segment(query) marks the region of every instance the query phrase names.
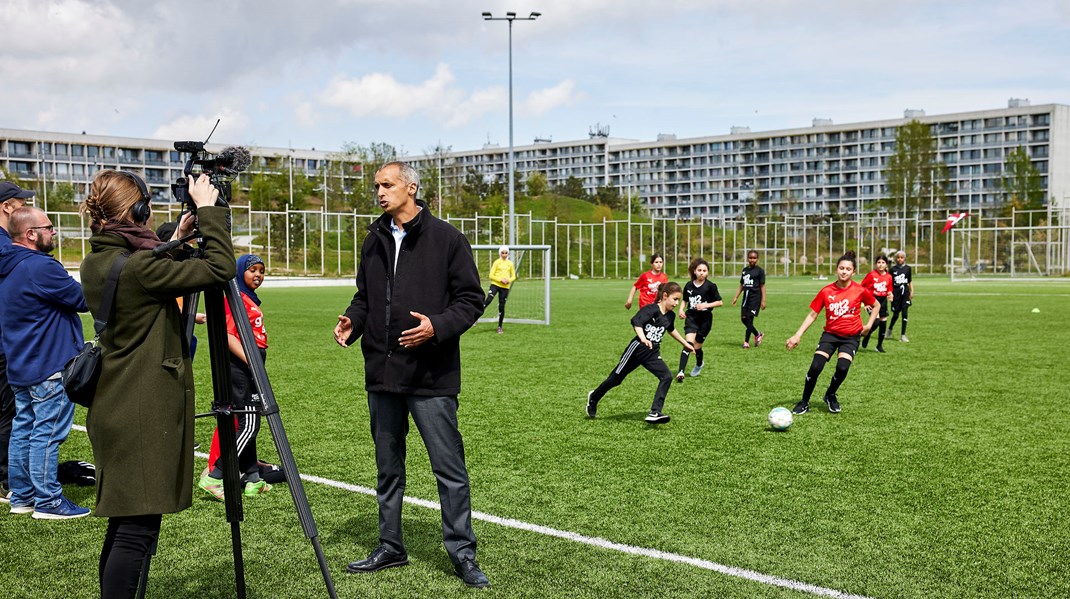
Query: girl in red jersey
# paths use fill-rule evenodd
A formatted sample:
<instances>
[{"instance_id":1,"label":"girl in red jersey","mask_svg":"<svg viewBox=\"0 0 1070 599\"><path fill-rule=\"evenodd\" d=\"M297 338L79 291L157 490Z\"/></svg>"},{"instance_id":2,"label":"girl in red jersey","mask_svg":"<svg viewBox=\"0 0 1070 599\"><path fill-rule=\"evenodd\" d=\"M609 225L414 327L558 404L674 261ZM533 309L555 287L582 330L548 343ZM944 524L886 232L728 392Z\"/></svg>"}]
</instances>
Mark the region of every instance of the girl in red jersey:
<instances>
[{"instance_id":1,"label":"girl in red jersey","mask_svg":"<svg viewBox=\"0 0 1070 599\"><path fill-rule=\"evenodd\" d=\"M874 269L863 278L861 285L871 292L880 305L876 351L880 353L886 352L882 346L887 324L888 310L888 297L892 292L893 279L888 270L888 260L882 253L874 257ZM861 346L866 349L873 331L871 330L863 336Z\"/></svg>"},{"instance_id":2,"label":"girl in red jersey","mask_svg":"<svg viewBox=\"0 0 1070 599\"><path fill-rule=\"evenodd\" d=\"M802 335L816 320L821 309L826 311L826 324L805 380L802 399L794 406L792 413L797 415L809 412L809 400L816 385L817 378L834 352L838 352L838 360L835 372L823 399L832 413L841 412L835 393L847 375L859 344L860 334L869 332L878 313L872 309L878 304L871 292L851 280L856 268L855 252L847 251L837 262L837 281L821 289L810 304L810 311L795 334L785 342L787 349L791 350L798 346ZM871 309L868 322L863 326L860 315L863 304Z\"/></svg>"},{"instance_id":3,"label":"girl in red jersey","mask_svg":"<svg viewBox=\"0 0 1070 599\"><path fill-rule=\"evenodd\" d=\"M664 263L662 257L658 254L653 254L651 261L651 270L642 274L635 283L625 304L626 310L631 308L636 291L639 290L639 307L642 308L655 302L657 292L660 285L668 282L667 275L662 271Z\"/></svg>"}]
</instances>

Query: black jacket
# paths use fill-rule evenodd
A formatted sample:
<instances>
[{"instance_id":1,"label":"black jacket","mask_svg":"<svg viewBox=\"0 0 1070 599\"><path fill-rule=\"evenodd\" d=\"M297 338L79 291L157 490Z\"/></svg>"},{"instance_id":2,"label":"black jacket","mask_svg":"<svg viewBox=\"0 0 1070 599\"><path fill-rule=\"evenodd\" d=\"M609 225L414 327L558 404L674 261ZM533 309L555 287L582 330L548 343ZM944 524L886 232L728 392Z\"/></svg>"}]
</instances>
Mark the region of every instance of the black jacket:
<instances>
[{"instance_id":1,"label":"black jacket","mask_svg":"<svg viewBox=\"0 0 1070 599\"><path fill-rule=\"evenodd\" d=\"M390 230L391 215L385 214L371 224L362 248L356 278L357 291L345 315L352 320L353 331L346 343L351 345L360 336L365 362L365 382L367 391L391 392L421 395L456 395L461 390L459 338L483 312L483 292L469 242L459 230L432 215L423 200L416 202L423 209L404 227L407 233L402 242L396 271L394 267L395 243ZM436 335L429 341L411 350L400 346L398 340L402 332L419 325L411 310L430 318Z\"/></svg>"}]
</instances>

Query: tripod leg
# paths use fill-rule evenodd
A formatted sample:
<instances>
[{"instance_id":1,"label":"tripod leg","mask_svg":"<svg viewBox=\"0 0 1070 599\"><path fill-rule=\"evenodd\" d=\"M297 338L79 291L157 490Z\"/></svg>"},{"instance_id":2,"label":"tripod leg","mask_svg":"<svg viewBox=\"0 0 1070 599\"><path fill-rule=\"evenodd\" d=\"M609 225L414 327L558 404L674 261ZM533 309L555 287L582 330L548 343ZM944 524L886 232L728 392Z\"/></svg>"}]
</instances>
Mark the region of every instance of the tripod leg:
<instances>
[{"instance_id":1,"label":"tripod leg","mask_svg":"<svg viewBox=\"0 0 1070 599\"><path fill-rule=\"evenodd\" d=\"M138 586L137 599L144 599L147 587L151 558L156 554L158 541L158 536L153 541L143 564L140 580Z\"/></svg>"}]
</instances>

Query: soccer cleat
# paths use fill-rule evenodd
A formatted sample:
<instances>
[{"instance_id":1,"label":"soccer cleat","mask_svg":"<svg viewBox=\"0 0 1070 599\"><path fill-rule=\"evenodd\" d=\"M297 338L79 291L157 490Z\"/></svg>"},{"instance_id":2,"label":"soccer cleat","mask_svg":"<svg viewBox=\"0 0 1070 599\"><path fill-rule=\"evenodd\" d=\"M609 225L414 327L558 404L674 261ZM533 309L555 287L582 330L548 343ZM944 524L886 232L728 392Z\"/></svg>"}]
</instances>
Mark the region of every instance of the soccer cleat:
<instances>
[{"instance_id":1,"label":"soccer cleat","mask_svg":"<svg viewBox=\"0 0 1070 599\"><path fill-rule=\"evenodd\" d=\"M909 343L909 339L908 338L905 334L900 336L900 342L907 343Z\"/></svg>"},{"instance_id":2,"label":"soccer cleat","mask_svg":"<svg viewBox=\"0 0 1070 599\"><path fill-rule=\"evenodd\" d=\"M886 352L882 346L878 345L875 349L876 352L881 353L886 353Z\"/></svg>"},{"instance_id":3,"label":"soccer cleat","mask_svg":"<svg viewBox=\"0 0 1070 599\"><path fill-rule=\"evenodd\" d=\"M588 418L595 418L597 409L597 402L592 399L592 397L594 390L588 392L586 407L586 414Z\"/></svg>"},{"instance_id":4,"label":"soccer cleat","mask_svg":"<svg viewBox=\"0 0 1070 599\"><path fill-rule=\"evenodd\" d=\"M201 477L197 484L197 486L208 493L217 500L222 501L224 500L224 492L223 481L220 479L216 479L207 475L202 477Z\"/></svg>"},{"instance_id":5,"label":"soccer cleat","mask_svg":"<svg viewBox=\"0 0 1070 599\"><path fill-rule=\"evenodd\" d=\"M271 490L272 486L262 479L256 482L248 482L245 484L243 494L247 497L253 497L267 492Z\"/></svg>"},{"instance_id":6,"label":"soccer cleat","mask_svg":"<svg viewBox=\"0 0 1070 599\"><path fill-rule=\"evenodd\" d=\"M697 377L700 375L704 365L702 364L698 364L691 370L690 375L692 377Z\"/></svg>"},{"instance_id":7,"label":"soccer cleat","mask_svg":"<svg viewBox=\"0 0 1070 599\"><path fill-rule=\"evenodd\" d=\"M744 342L742 346L743 349L748 349L750 348L750 344L748 342Z\"/></svg>"},{"instance_id":8,"label":"soccer cleat","mask_svg":"<svg viewBox=\"0 0 1070 599\"><path fill-rule=\"evenodd\" d=\"M862 348L866 348L868 347L869 339L870 339L869 335L867 335L862 338L861 344Z\"/></svg>"},{"instance_id":9,"label":"soccer cleat","mask_svg":"<svg viewBox=\"0 0 1070 599\"><path fill-rule=\"evenodd\" d=\"M827 395L824 397L824 401L827 405L830 413L839 413L841 410L840 404L839 404L835 395Z\"/></svg>"},{"instance_id":10,"label":"soccer cleat","mask_svg":"<svg viewBox=\"0 0 1070 599\"><path fill-rule=\"evenodd\" d=\"M645 421L652 424L661 424L669 422L670 416L663 414L659 412L652 411L646 416Z\"/></svg>"},{"instance_id":11,"label":"soccer cleat","mask_svg":"<svg viewBox=\"0 0 1070 599\"><path fill-rule=\"evenodd\" d=\"M801 400L791 410L792 414L797 415L806 414L809 410L809 405L807 401Z\"/></svg>"},{"instance_id":12,"label":"soccer cleat","mask_svg":"<svg viewBox=\"0 0 1070 599\"><path fill-rule=\"evenodd\" d=\"M677 373L675 379L677 383L681 383L684 381L685 375L684 371L682 370Z\"/></svg>"},{"instance_id":13,"label":"soccer cleat","mask_svg":"<svg viewBox=\"0 0 1070 599\"><path fill-rule=\"evenodd\" d=\"M497 328L497 333L500 334L504 333L503 332L502 326Z\"/></svg>"},{"instance_id":14,"label":"soccer cleat","mask_svg":"<svg viewBox=\"0 0 1070 599\"><path fill-rule=\"evenodd\" d=\"M60 494L60 499L58 504L50 508L37 508L33 510L33 518L44 520L60 520L78 518L89 515L90 509L76 505L64 496Z\"/></svg>"},{"instance_id":15,"label":"soccer cleat","mask_svg":"<svg viewBox=\"0 0 1070 599\"><path fill-rule=\"evenodd\" d=\"M884 338L886 339L890 339L893 337L893 333L890 329L886 331Z\"/></svg>"},{"instance_id":16,"label":"soccer cleat","mask_svg":"<svg viewBox=\"0 0 1070 599\"><path fill-rule=\"evenodd\" d=\"M759 332L755 337L755 347L761 346L760 345L764 336L764 332Z\"/></svg>"}]
</instances>

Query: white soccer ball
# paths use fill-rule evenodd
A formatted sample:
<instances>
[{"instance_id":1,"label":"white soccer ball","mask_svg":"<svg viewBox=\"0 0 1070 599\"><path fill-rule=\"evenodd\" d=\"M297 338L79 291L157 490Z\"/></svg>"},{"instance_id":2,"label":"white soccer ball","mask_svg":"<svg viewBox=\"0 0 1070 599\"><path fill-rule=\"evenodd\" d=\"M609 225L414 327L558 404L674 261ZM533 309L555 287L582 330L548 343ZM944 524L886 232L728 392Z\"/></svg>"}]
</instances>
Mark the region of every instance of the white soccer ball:
<instances>
[{"instance_id":1,"label":"white soccer ball","mask_svg":"<svg viewBox=\"0 0 1070 599\"><path fill-rule=\"evenodd\" d=\"M779 431L787 430L791 425L793 421L793 416L790 410L784 407L776 407L768 414L768 422L772 429Z\"/></svg>"}]
</instances>

